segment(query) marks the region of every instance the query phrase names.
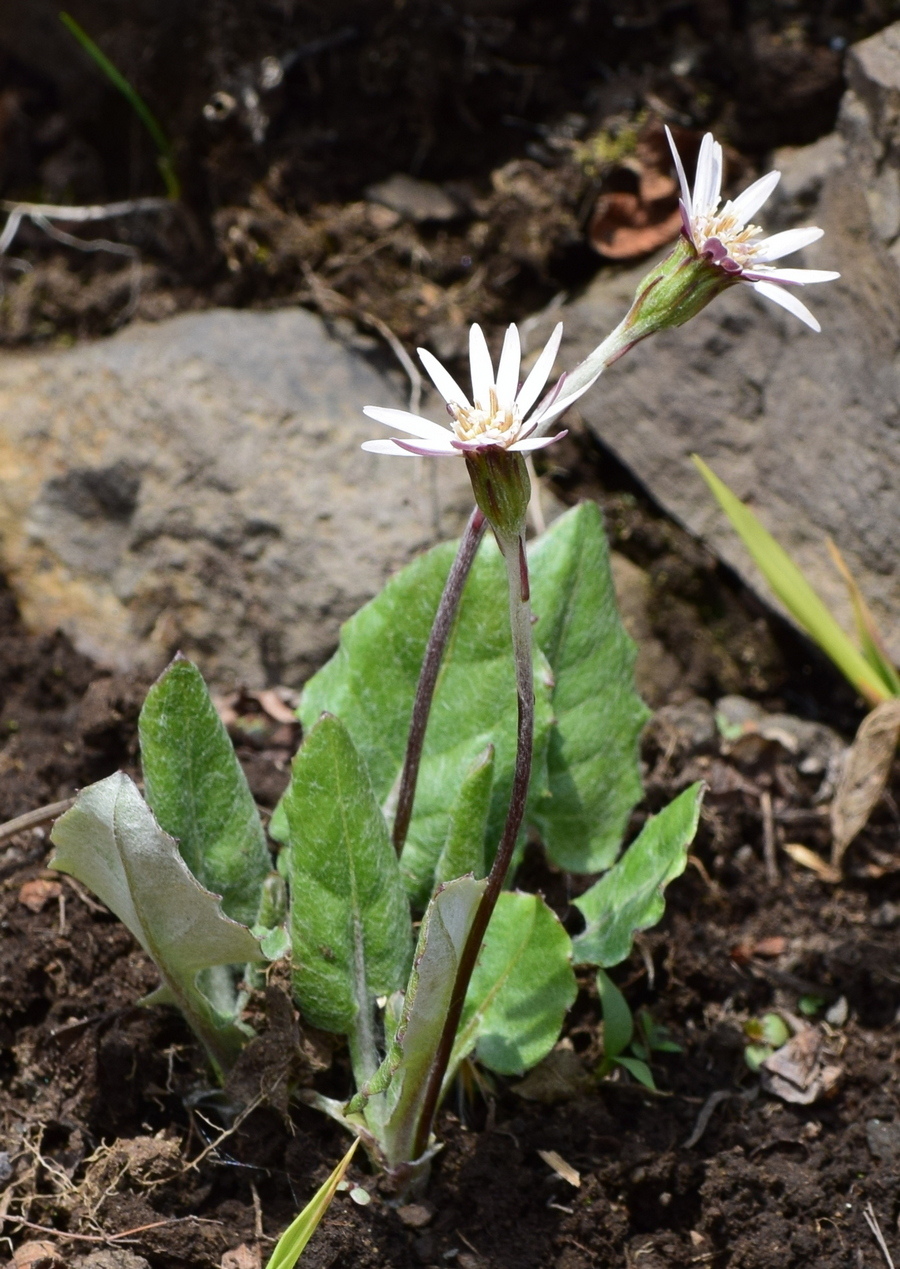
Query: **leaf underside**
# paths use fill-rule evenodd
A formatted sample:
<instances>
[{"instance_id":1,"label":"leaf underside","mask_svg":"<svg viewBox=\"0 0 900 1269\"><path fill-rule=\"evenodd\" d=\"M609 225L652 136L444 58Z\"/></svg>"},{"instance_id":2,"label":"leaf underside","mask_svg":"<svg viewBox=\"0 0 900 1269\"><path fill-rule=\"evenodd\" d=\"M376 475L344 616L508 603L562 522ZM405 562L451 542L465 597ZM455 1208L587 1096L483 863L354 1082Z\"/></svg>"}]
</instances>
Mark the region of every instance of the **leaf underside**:
<instances>
[{"instance_id":1,"label":"leaf underside","mask_svg":"<svg viewBox=\"0 0 900 1269\"><path fill-rule=\"evenodd\" d=\"M176 1003L203 1041L219 1069L227 1069L246 1039L246 1033L236 1026L233 1017L219 1013L197 986L197 974L205 969L263 959L259 944L248 929L222 914L219 898L202 887L187 867L174 840L157 823L132 780L121 771L81 791L74 806L56 822L50 838L56 847L50 866L76 877L120 918L155 963L163 979L163 989L153 994L153 1003Z\"/></svg>"}]
</instances>

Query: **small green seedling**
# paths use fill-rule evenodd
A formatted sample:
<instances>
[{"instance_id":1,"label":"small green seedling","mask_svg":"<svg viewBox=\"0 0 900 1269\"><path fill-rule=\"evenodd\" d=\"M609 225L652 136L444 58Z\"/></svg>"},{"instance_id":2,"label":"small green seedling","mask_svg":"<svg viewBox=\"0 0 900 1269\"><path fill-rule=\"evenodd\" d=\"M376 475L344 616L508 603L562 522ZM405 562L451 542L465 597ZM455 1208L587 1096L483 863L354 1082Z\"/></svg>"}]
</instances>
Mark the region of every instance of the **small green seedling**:
<instances>
[{"instance_id":1,"label":"small green seedling","mask_svg":"<svg viewBox=\"0 0 900 1269\"><path fill-rule=\"evenodd\" d=\"M598 969L596 979L603 1015L603 1033L604 1057L596 1072L597 1078L604 1078L617 1066L623 1068L645 1087L655 1090L656 1086L652 1073L647 1061L647 1050L643 1047L643 1056L637 1056L633 1042L635 1030L634 1018L624 996L603 969Z\"/></svg>"},{"instance_id":2,"label":"small green seedling","mask_svg":"<svg viewBox=\"0 0 900 1269\"><path fill-rule=\"evenodd\" d=\"M744 1049L745 1062L751 1071L757 1072L765 1061L779 1048L788 1042L791 1033L781 1016L770 1012L758 1018L751 1018L744 1025L744 1033L751 1042Z\"/></svg>"},{"instance_id":3,"label":"small green seedling","mask_svg":"<svg viewBox=\"0 0 900 1269\"><path fill-rule=\"evenodd\" d=\"M307 1205L280 1237L266 1265L266 1269L293 1269L310 1239L320 1223L343 1181L344 1176L359 1144L357 1137L327 1180L320 1188Z\"/></svg>"}]
</instances>

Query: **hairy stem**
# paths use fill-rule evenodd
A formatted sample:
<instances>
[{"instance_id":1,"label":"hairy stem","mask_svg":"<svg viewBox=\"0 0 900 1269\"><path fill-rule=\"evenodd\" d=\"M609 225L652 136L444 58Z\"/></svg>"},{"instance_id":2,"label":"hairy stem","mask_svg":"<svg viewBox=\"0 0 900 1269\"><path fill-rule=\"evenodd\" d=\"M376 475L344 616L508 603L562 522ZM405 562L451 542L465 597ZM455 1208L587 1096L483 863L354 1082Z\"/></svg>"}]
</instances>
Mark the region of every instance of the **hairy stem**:
<instances>
[{"instance_id":1,"label":"hairy stem","mask_svg":"<svg viewBox=\"0 0 900 1269\"><path fill-rule=\"evenodd\" d=\"M418 775L427 724L434 692L444 653L463 589L485 529L485 515L476 506L470 517L459 544L458 551L446 581L428 641L417 686L392 833L394 846L399 856L402 852L411 819Z\"/></svg>"},{"instance_id":2,"label":"hairy stem","mask_svg":"<svg viewBox=\"0 0 900 1269\"><path fill-rule=\"evenodd\" d=\"M518 703L517 753L513 784L507 818L486 887L460 958L450 1003L426 1087L414 1143L413 1158L420 1158L427 1149L445 1075L450 1061L468 986L480 952L482 943L508 871L524 816L531 773L534 725L534 700L529 579L523 534L498 540L506 564L509 588L509 601Z\"/></svg>"}]
</instances>

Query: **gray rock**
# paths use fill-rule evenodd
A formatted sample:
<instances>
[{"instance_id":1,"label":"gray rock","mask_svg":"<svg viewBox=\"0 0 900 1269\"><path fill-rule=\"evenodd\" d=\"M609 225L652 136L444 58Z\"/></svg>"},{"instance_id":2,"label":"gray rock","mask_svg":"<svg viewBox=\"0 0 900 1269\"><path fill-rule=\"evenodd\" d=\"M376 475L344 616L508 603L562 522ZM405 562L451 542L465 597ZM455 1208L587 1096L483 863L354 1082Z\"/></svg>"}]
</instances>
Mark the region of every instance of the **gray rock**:
<instances>
[{"instance_id":1,"label":"gray rock","mask_svg":"<svg viewBox=\"0 0 900 1269\"><path fill-rule=\"evenodd\" d=\"M884 629L894 656L900 659L900 553L897 548L900 477L900 275L892 249L900 219L900 183L895 198L893 156L900 153L900 23L854 49L849 63L856 88L843 105L840 137L775 156L785 167L786 196L765 221L768 230L806 222L824 226L825 238L788 263L841 270L841 281L807 289L804 296L822 323L823 334L815 334L746 287L734 287L684 327L647 339L611 368L576 407L586 424L628 465L670 513L708 542L770 599L769 592L694 469L689 456L697 451L756 512L798 563L847 628L853 628L849 602L826 550L826 535L835 538ZM566 307L561 365L571 367L597 344L625 314L646 267L604 273L583 297ZM537 344L559 315L542 320L532 338ZM871 181L886 170L880 194Z\"/></svg>"},{"instance_id":2,"label":"gray rock","mask_svg":"<svg viewBox=\"0 0 900 1269\"><path fill-rule=\"evenodd\" d=\"M257 313L219 310L130 328L111 339L65 351L0 357L0 536L2 560L30 626L41 629L64 628L81 648L116 668L158 669L177 648L197 660L217 687L300 681L330 653L340 623L377 591L389 573L432 541L456 533L472 501L463 463L369 456L358 446L380 430L360 413L364 404L403 405L396 388L330 334L318 318L302 310Z\"/></svg>"},{"instance_id":3,"label":"gray rock","mask_svg":"<svg viewBox=\"0 0 900 1269\"><path fill-rule=\"evenodd\" d=\"M398 173L384 181L371 186L366 191L367 197L372 201L387 207L405 218L417 222L442 222L454 219L459 213L459 207L438 185Z\"/></svg>"}]
</instances>

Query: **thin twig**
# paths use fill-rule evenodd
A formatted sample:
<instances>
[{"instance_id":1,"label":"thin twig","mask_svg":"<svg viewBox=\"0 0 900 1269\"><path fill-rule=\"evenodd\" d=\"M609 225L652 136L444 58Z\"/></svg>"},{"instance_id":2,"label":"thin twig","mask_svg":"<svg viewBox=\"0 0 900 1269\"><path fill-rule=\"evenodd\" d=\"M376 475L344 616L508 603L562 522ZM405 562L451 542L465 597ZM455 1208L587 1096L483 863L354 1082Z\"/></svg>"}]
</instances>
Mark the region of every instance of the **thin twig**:
<instances>
[{"instance_id":1,"label":"thin twig","mask_svg":"<svg viewBox=\"0 0 900 1269\"><path fill-rule=\"evenodd\" d=\"M284 1078L282 1073L272 1084L257 1095L238 1115L230 1127L223 1130L217 1138L206 1146L196 1158L184 1165L183 1172L195 1169L206 1157L220 1146L222 1142L235 1133L249 1116L256 1109L271 1095Z\"/></svg>"},{"instance_id":2,"label":"thin twig","mask_svg":"<svg viewBox=\"0 0 900 1269\"><path fill-rule=\"evenodd\" d=\"M762 790L759 795L763 832L763 850L766 879L770 886L777 886L779 882L779 874L776 856L776 849L775 826L771 794L766 790Z\"/></svg>"},{"instance_id":3,"label":"thin twig","mask_svg":"<svg viewBox=\"0 0 900 1269\"><path fill-rule=\"evenodd\" d=\"M388 344L410 380L409 411L417 414L421 402L422 377L414 362L397 336L383 320L371 312L359 308L348 298L327 285L309 266L304 264L302 270L314 298L320 309L336 308L350 314L363 324L375 329Z\"/></svg>"},{"instance_id":4,"label":"thin twig","mask_svg":"<svg viewBox=\"0 0 900 1269\"><path fill-rule=\"evenodd\" d=\"M0 210L28 218L37 216L49 219L80 223L113 218L123 215L162 210L172 210L173 202L165 197L148 197L99 205L71 206L11 201L0 201Z\"/></svg>"},{"instance_id":5,"label":"thin twig","mask_svg":"<svg viewBox=\"0 0 900 1269\"><path fill-rule=\"evenodd\" d=\"M895 1269L894 1263L870 1200L863 1209L863 1215L886 1261L888 1269Z\"/></svg>"},{"instance_id":6,"label":"thin twig","mask_svg":"<svg viewBox=\"0 0 900 1269\"><path fill-rule=\"evenodd\" d=\"M41 826L46 823L57 818L74 805L75 798L73 797L25 813L5 823L0 826L0 844L21 832Z\"/></svg>"},{"instance_id":7,"label":"thin twig","mask_svg":"<svg viewBox=\"0 0 900 1269\"><path fill-rule=\"evenodd\" d=\"M699 1113L693 1130L689 1136L682 1145L681 1149L690 1149L697 1145L705 1132L713 1113L717 1106L731 1097L733 1093L727 1090L717 1090L710 1094L704 1103Z\"/></svg>"}]
</instances>

